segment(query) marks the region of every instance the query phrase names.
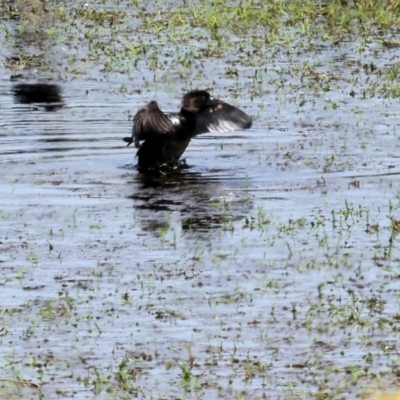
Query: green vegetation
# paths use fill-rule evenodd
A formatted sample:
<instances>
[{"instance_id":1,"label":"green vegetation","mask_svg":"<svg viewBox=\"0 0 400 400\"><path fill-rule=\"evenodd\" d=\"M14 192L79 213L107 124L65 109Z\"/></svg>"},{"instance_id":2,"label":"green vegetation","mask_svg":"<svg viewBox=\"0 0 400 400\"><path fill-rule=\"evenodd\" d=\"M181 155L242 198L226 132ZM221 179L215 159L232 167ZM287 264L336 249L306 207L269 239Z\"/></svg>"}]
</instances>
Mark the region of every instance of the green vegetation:
<instances>
[{"instance_id":1,"label":"green vegetation","mask_svg":"<svg viewBox=\"0 0 400 400\"><path fill-rule=\"evenodd\" d=\"M352 41L360 54L373 43L388 49L396 49L400 44L389 33L395 33L400 22L400 7L396 1L376 1L368 0L352 1L334 0L325 2L310 0L282 1L245 1L236 6L234 2L222 1L173 2L159 1L145 5L135 1L124 3L116 1L114 5L68 4L61 6L57 3L40 1L30 2L20 0L15 3L3 4L0 9L5 46L13 46L13 39L8 18L17 18L19 35L30 40L44 40L46 44L41 54L30 54L21 49L18 57L8 61L7 66L20 69L32 66L33 58L39 58L42 69L57 72L62 79L69 80L73 77L120 73L134 75L144 68L153 74L153 82L173 87L177 77L191 86L202 80L207 86L213 87L203 70L204 63L221 61L224 68L223 75L238 80L237 87L231 87L231 94L238 97L243 90L248 90L252 99L260 96L267 71L271 68L279 74L277 67L271 66L280 53L291 52L295 58L302 54L315 55L329 46L339 47ZM361 70L370 77L368 86L358 88L357 76L349 84L351 96L375 97L379 94L385 97L400 97L399 85L393 81L398 74L399 65L394 63L383 70L377 67L375 63L361 62L350 57L345 64L354 74ZM287 92L285 75L297 76L307 88L329 92L336 81L350 78L343 76L344 71L319 69L324 66L308 61L292 66L291 71L282 71L281 77L269 81L277 91ZM66 61L62 71L52 61L54 54L47 50L56 45ZM238 81L250 76L254 82L246 89ZM335 108L339 106L333 99L328 99L327 107ZM307 97L303 97L299 104L307 104Z\"/></svg>"}]
</instances>

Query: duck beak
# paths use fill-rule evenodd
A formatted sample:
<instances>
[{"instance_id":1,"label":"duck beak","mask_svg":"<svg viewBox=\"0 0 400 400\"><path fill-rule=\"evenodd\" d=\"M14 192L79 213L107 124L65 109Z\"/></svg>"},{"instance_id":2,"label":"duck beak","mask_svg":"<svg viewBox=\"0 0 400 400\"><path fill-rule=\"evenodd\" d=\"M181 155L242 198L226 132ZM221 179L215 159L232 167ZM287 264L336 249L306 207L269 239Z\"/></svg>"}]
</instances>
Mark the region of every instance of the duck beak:
<instances>
[{"instance_id":1,"label":"duck beak","mask_svg":"<svg viewBox=\"0 0 400 400\"><path fill-rule=\"evenodd\" d=\"M207 102L207 104L206 102L207 106L212 106L220 103L221 101L218 99L216 99L212 97L210 97Z\"/></svg>"}]
</instances>

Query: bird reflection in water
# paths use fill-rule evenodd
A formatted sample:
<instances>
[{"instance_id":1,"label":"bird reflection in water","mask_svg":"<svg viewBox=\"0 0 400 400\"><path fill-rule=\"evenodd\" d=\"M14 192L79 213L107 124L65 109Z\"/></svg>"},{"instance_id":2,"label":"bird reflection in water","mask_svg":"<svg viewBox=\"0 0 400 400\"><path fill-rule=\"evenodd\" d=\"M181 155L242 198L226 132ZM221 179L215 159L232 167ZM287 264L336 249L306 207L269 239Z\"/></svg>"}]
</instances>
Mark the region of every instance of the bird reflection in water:
<instances>
[{"instance_id":1,"label":"bird reflection in water","mask_svg":"<svg viewBox=\"0 0 400 400\"><path fill-rule=\"evenodd\" d=\"M135 187L135 193L128 197L134 201L134 208L144 230L148 232L153 230L156 236L161 225L168 228L171 221L171 213L177 213L181 228L183 232L200 235L214 231L232 229L235 221L244 220L253 206L253 201L247 197L243 191L238 187L234 195L223 183L214 181L198 173L185 171L164 177L159 177L137 174L134 183Z\"/></svg>"}]
</instances>

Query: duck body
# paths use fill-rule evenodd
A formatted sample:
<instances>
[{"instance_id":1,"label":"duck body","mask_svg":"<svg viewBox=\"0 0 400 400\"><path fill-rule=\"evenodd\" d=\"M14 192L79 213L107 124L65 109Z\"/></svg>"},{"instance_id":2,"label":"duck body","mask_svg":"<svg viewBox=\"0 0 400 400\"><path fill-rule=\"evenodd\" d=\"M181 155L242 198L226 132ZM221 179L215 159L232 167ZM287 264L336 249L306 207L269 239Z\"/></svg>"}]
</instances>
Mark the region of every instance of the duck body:
<instances>
[{"instance_id":1,"label":"duck body","mask_svg":"<svg viewBox=\"0 0 400 400\"><path fill-rule=\"evenodd\" d=\"M239 109L220 100L212 98L208 92L201 90L197 90L186 93L183 98L180 113L166 114L162 112L156 102L152 101L138 111L134 118L134 124L132 130L132 136L123 139L129 145L133 143L139 148L137 153L138 159L138 168L140 172L156 171L165 168L172 168L179 165L179 160L189 144L191 139L199 134L209 132L224 132L247 129L252 126L252 118Z\"/></svg>"}]
</instances>

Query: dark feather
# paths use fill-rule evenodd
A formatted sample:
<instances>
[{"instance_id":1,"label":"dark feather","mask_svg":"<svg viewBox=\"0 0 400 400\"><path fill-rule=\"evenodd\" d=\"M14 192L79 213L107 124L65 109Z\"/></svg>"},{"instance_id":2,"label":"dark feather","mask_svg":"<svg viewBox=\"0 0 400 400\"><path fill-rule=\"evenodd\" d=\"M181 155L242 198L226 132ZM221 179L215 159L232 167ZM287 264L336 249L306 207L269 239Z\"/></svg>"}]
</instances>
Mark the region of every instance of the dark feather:
<instances>
[{"instance_id":1,"label":"dark feather","mask_svg":"<svg viewBox=\"0 0 400 400\"><path fill-rule=\"evenodd\" d=\"M164 165L176 165L179 159L186 149L191 139L190 136L180 139L172 138L168 135L157 135L145 140L141 145L137 153L139 168L141 172L152 169L156 169Z\"/></svg>"},{"instance_id":2,"label":"dark feather","mask_svg":"<svg viewBox=\"0 0 400 400\"><path fill-rule=\"evenodd\" d=\"M217 99L212 98L208 92L201 90L195 90L185 94L182 99L180 113L165 115L154 100L138 111L134 118L134 124L132 130L132 136L122 139L129 144L134 143L139 149L137 153L139 172L156 171L160 168L173 168L179 164L179 160L193 137L199 134L209 132L224 132L247 129L252 126L252 118L239 109Z\"/></svg>"},{"instance_id":3,"label":"dark feather","mask_svg":"<svg viewBox=\"0 0 400 400\"><path fill-rule=\"evenodd\" d=\"M142 143L137 153L139 170L142 172L146 171L153 167L156 167L164 161L164 148L167 137L163 135L158 137L149 138Z\"/></svg>"},{"instance_id":4,"label":"dark feather","mask_svg":"<svg viewBox=\"0 0 400 400\"><path fill-rule=\"evenodd\" d=\"M168 117L162 112L155 101L152 101L138 111L134 118L134 122L132 130L132 138L126 137L122 139L129 145L134 142L137 147L139 147L139 142L157 135L163 135L173 131L174 128L172 123Z\"/></svg>"},{"instance_id":5,"label":"dark feather","mask_svg":"<svg viewBox=\"0 0 400 400\"><path fill-rule=\"evenodd\" d=\"M252 124L252 118L241 110L227 103L221 101L207 108L196 116L196 127L193 136L204 133L211 132L226 132L238 130L244 130L250 128Z\"/></svg>"}]
</instances>

